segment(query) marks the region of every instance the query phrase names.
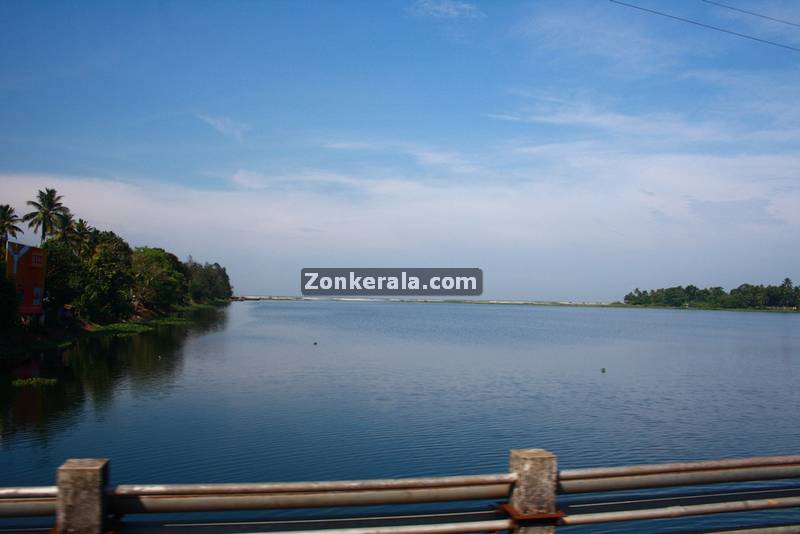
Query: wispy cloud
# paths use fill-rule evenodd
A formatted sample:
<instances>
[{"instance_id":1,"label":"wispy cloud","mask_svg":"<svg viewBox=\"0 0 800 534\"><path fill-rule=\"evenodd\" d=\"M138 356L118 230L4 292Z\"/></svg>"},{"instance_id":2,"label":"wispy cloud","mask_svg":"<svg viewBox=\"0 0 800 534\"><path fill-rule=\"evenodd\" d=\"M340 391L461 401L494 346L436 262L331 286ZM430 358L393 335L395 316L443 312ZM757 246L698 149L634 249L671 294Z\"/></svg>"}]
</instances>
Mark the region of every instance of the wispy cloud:
<instances>
[{"instance_id":1,"label":"wispy cloud","mask_svg":"<svg viewBox=\"0 0 800 534\"><path fill-rule=\"evenodd\" d=\"M415 143L405 142L391 142L353 141L345 140L341 141L331 141L323 143L323 147L338 150L377 152L400 154L409 157L417 164L422 167L433 168L455 174L468 174L480 171L481 167L465 156L455 151L440 150L435 148L421 146Z\"/></svg>"},{"instance_id":2,"label":"wispy cloud","mask_svg":"<svg viewBox=\"0 0 800 534\"><path fill-rule=\"evenodd\" d=\"M250 130L250 127L246 124L238 122L226 117L203 114L198 113L195 117L209 125L221 134L235 139L240 142L242 141L245 133Z\"/></svg>"},{"instance_id":3,"label":"wispy cloud","mask_svg":"<svg viewBox=\"0 0 800 534\"><path fill-rule=\"evenodd\" d=\"M486 16L475 4L458 0L418 0L411 6L410 11L417 16L442 19L474 19Z\"/></svg>"},{"instance_id":4,"label":"wispy cloud","mask_svg":"<svg viewBox=\"0 0 800 534\"><path fill-rule=\"evenodd\" d=\"M685 78L705 85L716 90L716 97L710 102L710 106L715 112L744 121L757 122L786 130L796 129L800 119L800 109L796 104L796 88L800 82L800 71L793 69L782 71L766 70L762 71L718 70L692 70L683 74Z\"/></svg>"},{"instance_id":5,"label":"wispy cloud","mask_svg":"<svg viewBox=\"0 0 800 534\"><path fill-rule=\"evenodd\" d=\"M365 150L369 151L376 150L382 150L386 148L388 144L368 141L327 141L322 144L323 147L332 149L343 150Z\"/></svg>"},{"instance_id":6,"label":"wispy cloud","mask_svg":"<svg viewBox=\"0 0 800 534\"><path fill-rule=\"evenodd\" d=\"M783 1L779 0L765 0L747 5L729 0L724 0L720 3L737 8L743 8L751 12L781 20L790 22L791 24L784 23L716 5L708 4L706 12L709 16L716 18L722 26L731 27L764 38L778 39L783 43L796 46L800 43L800 34L796 25L800 23L800 5L794 0Z\"/></svg>"},{"instance_id":7,"label":"wispy cloud","mask_svg":"<svg viewBox=\"0 0 800 534\"><path fill-rule=\"evenodd\" d=\"M578 65L590 70L597 69L597 61L602 62L605 74L622 78L639 79L678 68L686 57L710 57L724 48L726 43L711 39L701 32L687 32L681 24L665 25L609 2L536 2L528 15L515 25L513 34L527 43L529 51L540 61L552 61L556 58L563 71L570 71Z\"/></svg>"},{"instance_id":8,"label":"wispy cloud","mask_svg":"<svg viewBox=\"0 0 800 534\"><path fill-rule=\"evenodd\" d=\"M246 189L261 189L267 187L269 184L269 179L264 174L245 169L239 169L230 176L230 181L234 186Z\"/></svg>"},{"instance_id":9,"label":"wispy cloud","mask_svg":"<svg viewBox=\"0 0 800 534\"><path fill-rule=\"evenodd\" d=\"M617 139L626 138L635 143L647 141L660 141L672 145L690 142L722 142L734 140L740 132L731 130L728 125L709 118L686 117L681 114L662 111L633 112L598 106L590 100L562 101L558 102L551 100L546 102L538 101L526 102L512 111L486 114L489 118L504 121L556 126L573 136L580 132L589 135L603 134Z\"/></svg>"},{"instance_id":10,"label":"wispy cloud","mask_svg":"<svg viewBox=\"0 0 800 534\"><path fill-rule=\"evenodd\" d=\"M296 169L291 172L283 173L268 173L256 171L249 169L238 169L229 176L229 181L235 189L256 191L269 189L276 190L313 190L317 191L334 189L345 190L357 195L370 187L370 183L376 182L345 174L319 169L310 168L308 169Z\"/></svg>"},{"instance_id":11,"label":"wispy cloud","mask_svg":"<svg viewBox=\"0 0 800 534\"><path fill-rule=\"evenodd\" d=\"M515 89L508 93L514 98L506 108L485 114L487 118L519 124L530 124L532 129L543 126L552 127L560 140L571 142L598 139L599 135L616 140L619 148L629 149L647 144L651 150L679 147L696 150L699 143L714 144L716 148L725 147L752 152L776 147L793 148L800 140L800 128L797 124L800 117L792 89L800 80L800 76L794 73L777 76L769 73L739 75L735 72L717 71L690 71L682 76L686 84L700 95L690 109L684 103L654 107L635 98L625 100L610 98L606 95L548 93Z\"/></svg>"}]
</instances>

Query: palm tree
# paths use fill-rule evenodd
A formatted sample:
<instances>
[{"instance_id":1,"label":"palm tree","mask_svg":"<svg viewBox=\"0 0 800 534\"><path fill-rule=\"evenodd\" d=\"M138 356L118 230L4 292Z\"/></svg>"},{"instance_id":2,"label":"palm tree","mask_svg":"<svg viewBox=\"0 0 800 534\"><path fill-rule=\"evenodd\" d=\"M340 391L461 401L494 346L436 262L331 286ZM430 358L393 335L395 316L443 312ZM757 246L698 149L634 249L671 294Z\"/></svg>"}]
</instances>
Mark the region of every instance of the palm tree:
<instances>
[{"instance_id":1,"label":"palm tree","mask_svg":"<svg viewBox=\"0 0 800 534\"><path fill-rule=\"evenodd\" d=\"M66 207L61 213L56 214L54 221L54 225L52 233L56 238L65 243L71 244L76 242L75 223L73 215Z\"/></svg>"},{"instance_id":2,"label":"palm tree","mask_svg":"<svg viewBox=\"0 0 800 534\"><path fill-rule=\"evenodd\" d=\"M18 232L22 234L23 230L15 224L21 220L16 214L14 208L9 205L0 205L0 254L4 254L8 237L16 237Z\"/></svg>"},{"instance_id":3,"label":"palm tree","mask_svg":"<svg viewBox=\"0 0 800 534\"><path fill-rule=\"evenodd\" d=\"M76 239L75 239L77 246L76 253L80 256L87 256L93 247L93 236L95 229L88 224L86 220L79 218L77 222L74 225L74 232Z\"/></svg>"},{"instance_id":4,"label":"palm tree","mask_svg":"<svg viewBox=\"0 0 800 534\"><path fill-rule=\"evenodd\" d=\"M46 188L45 191L38 190L37 201L28 201L27 205L31 206L35 210L23 216L23 221L28 222L29 227L33 228L35 233L41 226L41 242L44 242L48 233L52 233L57 215L64 213L67 209L61 202L63 197L57 194L55 189Z\"/></svg>"}]
</instances>

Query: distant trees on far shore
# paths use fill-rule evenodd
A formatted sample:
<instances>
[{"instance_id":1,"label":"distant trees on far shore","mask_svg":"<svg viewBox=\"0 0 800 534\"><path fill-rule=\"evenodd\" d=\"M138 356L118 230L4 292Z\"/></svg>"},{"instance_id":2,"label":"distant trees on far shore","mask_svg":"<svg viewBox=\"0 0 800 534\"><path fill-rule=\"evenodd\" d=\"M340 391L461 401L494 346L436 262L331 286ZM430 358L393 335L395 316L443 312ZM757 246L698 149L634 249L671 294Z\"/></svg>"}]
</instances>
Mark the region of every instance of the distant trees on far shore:
<instances>
[{"instance_id":1,"label":"distant trees on far shore","mask_svg":"<svg viewBox=\"0 0 800 534\"><path fill-rule=\"evenodd\" d=\"M780 285L761 285L743 284L727 293L722 287L713 287L701 289L693 285L673 287L642 291L638 288L624 296L624 303L632 305L674 307L708 308L757 309L795 309L800 308L800 286L794 286L791 278L786 278Z\"/></svg>"},{"instance_id":2,"label":"distant trees on far shore","mask_svg":"<svg viewBox=\"0 0 800 534\"><path fill-rule=\"evenodd\" d=\"M46 312L56 310L69 303L79 310L82 318L99 323L127 320L136 315L167 313L181 305L228 300L232 295L232 287L225 268L216 263L199 264L190 258L185 264L173 254L161 248L143 247L132 249L125 240L113 232L96 229L83 219L76 220L54 188L38 192L36 199L27 203L33 210L21 217L8 205L0 205L0 258L4 258L7 240L23 232L19 223L27 221L29 228L40 234L41 246L48 252L44 303ZM16 314L16 291L3 274L0 278L0 317L5 321Z\"/></svg>"}]
</instances>

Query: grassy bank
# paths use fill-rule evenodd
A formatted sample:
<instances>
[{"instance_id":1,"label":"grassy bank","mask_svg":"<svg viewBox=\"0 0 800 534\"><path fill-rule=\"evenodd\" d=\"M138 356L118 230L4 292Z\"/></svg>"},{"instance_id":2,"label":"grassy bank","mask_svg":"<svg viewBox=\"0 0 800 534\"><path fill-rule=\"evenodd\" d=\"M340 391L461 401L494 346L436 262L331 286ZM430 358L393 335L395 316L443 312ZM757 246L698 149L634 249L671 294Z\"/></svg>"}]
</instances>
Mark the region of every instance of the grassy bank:
<instances>
[{"instance_id":1,"label":"grassy bank","mask_svg":"<svg viewBox=\"0 0 800 534\"><path fill-rule=\"evenodd\" d=\"M228 303L228 301L216 301L212 303L182 305L173 307L172 313L166 315L144 318L137 318L130 321L99 325L90 324L84 334L93 335L111 335L118 336L133 335L151 331L160 326L178 326L191 324L195 321L185 316L194 312L215 309Z\"/></svg>"},{"instance_id":2,"label":"grassy bank","mask_svg":"<svg viewBox=\"0 0 800 534\"><path fill-rule=\"evenodd\" d=\"M140 317L128 321L103 325L87 322L75 323L68 328L63 327L53 328L43 327L30 330L18 329L5 336L4 342L0 347L0 358L4 359L20 357L35 351L43 351L68 348L81 338L91 336L129 336L150 332L161 326L183 326L192 324L194 320L189 317L194 312L214 309L228 303L226 301L218 301L208 304L193 304L176 306L171 313L144 318Z\"/></svg>"}]
</instances>

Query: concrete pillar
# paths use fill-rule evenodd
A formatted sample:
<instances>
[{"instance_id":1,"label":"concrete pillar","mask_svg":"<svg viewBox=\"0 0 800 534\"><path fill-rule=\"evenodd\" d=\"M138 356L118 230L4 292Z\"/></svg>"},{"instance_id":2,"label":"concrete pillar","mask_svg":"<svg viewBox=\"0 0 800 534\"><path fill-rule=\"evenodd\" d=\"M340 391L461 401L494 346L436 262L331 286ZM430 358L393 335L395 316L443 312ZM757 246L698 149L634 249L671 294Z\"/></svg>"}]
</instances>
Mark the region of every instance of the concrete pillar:
<instances>
[{"instance_id":1,"label":"concrete pillar","mask_svg":"<svg viewBox=\"0 0 800 534\"><path fill-rule=\"evenodd\" d=\"M73 533L88 534L103 534L107 515L106 508L106 488L108 481L108 459L68 459L58 470L57 480L58 492L57 515L57 524L56 533L61 534Z\"/></svg>"},{"instance_id":2,"label":"concrete pillar","mask_svg":"<svg viewBox=\"0 0 800 534\"><path fill-rule=\"evenodd\" d=\"M512 449L510 453L510 471L517 474L517 480L513 486L509 504L521 515L540 514L553 514L557 512L556 505L557 463L555 455L543 449ZM522 525L514 531L519 534L550 534L555 532L555 526L528 526Z\"/></svg>"}]
</instances>

